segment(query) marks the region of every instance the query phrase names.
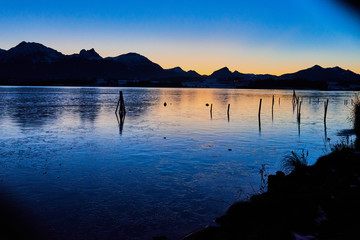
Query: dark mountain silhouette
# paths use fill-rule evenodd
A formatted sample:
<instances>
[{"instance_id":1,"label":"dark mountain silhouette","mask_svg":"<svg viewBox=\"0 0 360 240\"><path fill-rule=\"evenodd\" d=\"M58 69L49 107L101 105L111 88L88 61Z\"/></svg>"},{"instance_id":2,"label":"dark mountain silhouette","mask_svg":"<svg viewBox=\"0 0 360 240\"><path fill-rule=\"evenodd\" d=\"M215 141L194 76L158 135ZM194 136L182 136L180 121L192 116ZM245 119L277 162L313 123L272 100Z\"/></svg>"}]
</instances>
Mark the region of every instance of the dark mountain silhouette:
<instances>
[{"instance_id":1,"label":"dark mountain silhouette","mask_svg":"<svg viewBox=\"0 0 360 240\"><path fill-rule=\"evenodd\" d=\"M71 57L77 57L86 59L91 60L99 60L103 58L92 48L93 49L88 50L82 49L79 54L75 54L68 56Z\"/></svg>"},{"instance_id":2,"label":"dark mountain silhouette","mask_svg":"<svg viewBox=\"0 0 360 240\"><path fill-rule=\"evenodd\" d=\"M195 71L194 70L186 71L188 72L184 71L181 67L174 67L176 68L167 69L165 70L171 73L176 74L180 76L188 77L193 78L201 78L202 76Z\"/></svg>"},{"instance_id":3,"label":"dark mountain silhouette","mask_svg":"<svg viewBox=\"0 0 360 240\"><path fill-rule=\"evenodd\" d=\"M50 63L51 62L56 61L64 57L62 53L38 43L32 43L22 42L14 47L2 53L0 61L3 62L10 62L14 63L19 62L24 62L28 61L33 63L46 62Z\"/></svg>"},{"instance_id":4,"label":"dark mountain silhouette","mask_svg":"<svg viewBox=\"0 0 360 240\"><path fill-rule=\"evenodd\" d=\"M220 69L213 72L209 77L216 78L228 78L233 76L233 73L226 67L224 67Z\"/></svg>"},{"instance_id":5,"label":"dark mountain silhouette","mask_svg":"<svg viewBox=\"0 0 360 240\"><path fill-rule=\"evenodd\" d=\"M280 76L281 78L292 79L304 79L314 81L323 81L327 82L334 81L360 81L360 75L353 72L349 70L345 70L339 67L327 68L323 68L318 65L313 66L313 67L293 73L289 74L285 74Z\"/></svg>"},{"instance_id":6,"label":"dark mountain silhouette","mask_svg":"<svg viewBox=\"0 0 360 240\"><path fill-rule=\"evenodd\" d=\"M296 72L278 76L267 74L247 74L236 71L232 72L225 66L208 76L199 74L194 71L185 71L179 67L164 69L144 56L136 53L129 53L113 57L102 58L94 49L87 50L83 49L77 54L65 55L53 49L38 43L22 42L8 51L0 49L0 85L69 85L92 86L100 85L109 86L117 86L121 85L132 86L183 86L218 87L265 88L310 88L325 89L329 87L335 89L349 89L360 88L360 75L349 70L345 70L339 67L329 68L323 68L317 65L313 67Z\"/></svg>"},{"instance_id":7,"label":"dark mountain silhouette","mask_svg":"<svg viewBox=\"0 0 360 240\"><path fill-rule=\"evenodd\" d=\"M165 69L168 71L181 74L186 74L186 70L185 72L181 67L175 67L170 69Z\"/></svg>"},{"instance_id":8,"label":"dark mountain silhouette","mask_svg":"<svg viewBox=\"0 0 360 240\"><path fill-rule=\"evenodd\" d=\"M155 63L154 63L147 58L139 54L135 53L128 53L126 54L120 55L116 57L109 57L105 59L109 61L114 61L122 64L126 66L129 71L133 72L135 78L139 79L148 78L148 76L157 77L155 76L160 76L160 77L164 75L164 69L159 65Z\"/></svg>"}]
</instances>

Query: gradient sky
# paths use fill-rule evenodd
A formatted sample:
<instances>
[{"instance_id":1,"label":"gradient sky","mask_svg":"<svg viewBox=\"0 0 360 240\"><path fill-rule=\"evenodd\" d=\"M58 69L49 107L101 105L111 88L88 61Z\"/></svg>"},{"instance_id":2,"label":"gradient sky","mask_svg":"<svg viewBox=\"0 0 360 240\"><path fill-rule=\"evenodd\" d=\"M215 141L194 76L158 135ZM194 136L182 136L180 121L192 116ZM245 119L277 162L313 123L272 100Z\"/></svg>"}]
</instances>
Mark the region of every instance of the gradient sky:
<instances>
[{"instance_id":1,"label":"gradient sky","mask_svg":"<svg viewBox=\"0 0 360 240\"><path fill-rule=\"evenodd\" d=\"M201 0L164 1L156 0L148 1L140 0L114 1L106 0L68 1L6 0L1 3L0 14L0 48L7 50L22 41L38 42L67 54L78 52L82 49L94 48L102 57L115 56L129 52L137 52L166 68L179 66L186 70L193 69L202 74L208 74L224 66L246 73L263 73L280 74L292 72L318 64L324 67L338 66L360 73L360 18L348 9L331 0L304 0L300 1L284 0L221 1Z\"/></svg>"}]
</instances>

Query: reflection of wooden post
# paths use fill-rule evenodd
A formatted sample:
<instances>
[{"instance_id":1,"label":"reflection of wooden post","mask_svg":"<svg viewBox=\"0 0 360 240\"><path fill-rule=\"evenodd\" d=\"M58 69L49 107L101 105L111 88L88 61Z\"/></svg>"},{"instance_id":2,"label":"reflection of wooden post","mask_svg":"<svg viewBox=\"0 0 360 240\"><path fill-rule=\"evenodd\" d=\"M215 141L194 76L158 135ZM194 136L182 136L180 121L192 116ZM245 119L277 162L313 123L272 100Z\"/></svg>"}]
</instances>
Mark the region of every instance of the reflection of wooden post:
<instances>
[{"instance_id":1,"label":"reflection of wooden post","mask_svg":"<svg viewBox=\"0 0 360 240\"><path fill-rule=\"evenodd\" d=\"M327 112L329 100L327 98L327 100L324 104L324 111L325 109L324 114L324 122L326 122Z\"/></svg>"},{"instance_id":2,"label":"reflection of wooden post","mask_svg":"<svg viewBox=\"0 0 360 240\"><path fill-rule=\"evenodd\" d=\"M119 112L118 111L118 110L120 103L120 97L119 97L116 108L115 113Z\"/></svg>"},{"instance_id":3,"label":"reflection of wooden post","mask_svg":"<svg viewBox=\"0 0 360 240\"><path fill-rule=\"evenodd\" d=\"M117 120L119 128L119 132L121 136L122 135L123 129L125 118L125 114L118 116L118 113L115 113Z\"/></svg>"},{"instance_id":4,"label":"reflection of wooden post","mask_svg":"<svg viewBox=\"0 0 360 240\"><path fill-rule=\"evenodd\" d=\"M280 105L280 96L279 98L279 107Z\"/></svg>"}]
</instances>

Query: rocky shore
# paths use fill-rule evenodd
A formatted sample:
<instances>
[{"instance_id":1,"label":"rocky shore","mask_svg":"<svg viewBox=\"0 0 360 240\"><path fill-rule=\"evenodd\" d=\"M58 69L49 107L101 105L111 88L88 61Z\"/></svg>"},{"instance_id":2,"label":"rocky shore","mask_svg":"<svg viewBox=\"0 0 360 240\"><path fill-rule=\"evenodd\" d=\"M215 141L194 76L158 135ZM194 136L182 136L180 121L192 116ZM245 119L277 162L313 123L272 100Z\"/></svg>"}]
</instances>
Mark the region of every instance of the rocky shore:
<instances>
[{"instance_id":1,"label":"rocky shore","mask_svg":"<svg viewBox=\"0 0 360 240\"><path fill-rule=\"evenodd\" d=\"M210 240L257 239L359 239L360 223L360 152L349 146L341 146L325 156L319 158L313 166L296 166L290 174L286 175L280 171L268 177L268 191L261 194L252 196L249 201L235 203L230 207L225 215L216 219L217 226L209 226L198 232L189 235L183 240L193 240L206 239Z\"/></svg>"}]
</instances>

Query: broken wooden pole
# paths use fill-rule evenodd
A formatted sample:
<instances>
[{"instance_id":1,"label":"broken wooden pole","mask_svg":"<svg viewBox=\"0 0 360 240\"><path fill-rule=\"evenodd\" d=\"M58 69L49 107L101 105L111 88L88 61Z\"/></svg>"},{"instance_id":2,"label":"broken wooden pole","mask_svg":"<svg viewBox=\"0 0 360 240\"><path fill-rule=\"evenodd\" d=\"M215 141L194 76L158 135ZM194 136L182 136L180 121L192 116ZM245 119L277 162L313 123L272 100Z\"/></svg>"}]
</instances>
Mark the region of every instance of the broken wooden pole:
<instances>
[{"instance_id":1,"label":"broken wooden pole","mask_svg":"<svg viewBox=\"0 0 360 240\"><path fill-rule=\"evenodd\" d=\"M229 116L230 105L229 103L228 106L227 113Z\"/></svg>"},{"instance_id":2,"label":"broken wooden pole","mask_svg":"<svg viewBox=\"0 0 360 240\"><path fill-rule=\"evenodd\" d=\"M212 120L212 112L213 104L211 104L210 111L210 116Z\"/></svg>"}]
</instances>

